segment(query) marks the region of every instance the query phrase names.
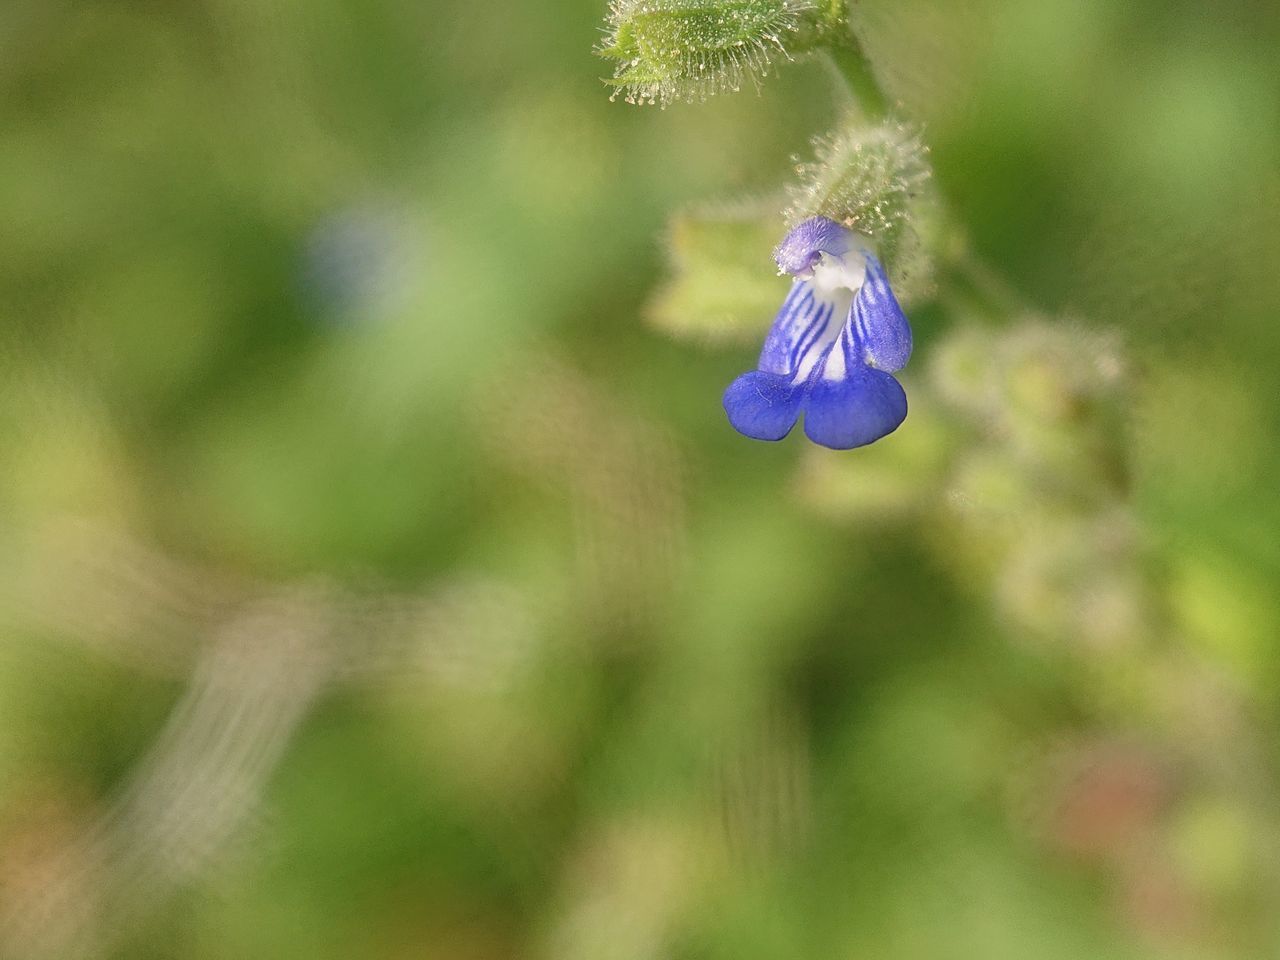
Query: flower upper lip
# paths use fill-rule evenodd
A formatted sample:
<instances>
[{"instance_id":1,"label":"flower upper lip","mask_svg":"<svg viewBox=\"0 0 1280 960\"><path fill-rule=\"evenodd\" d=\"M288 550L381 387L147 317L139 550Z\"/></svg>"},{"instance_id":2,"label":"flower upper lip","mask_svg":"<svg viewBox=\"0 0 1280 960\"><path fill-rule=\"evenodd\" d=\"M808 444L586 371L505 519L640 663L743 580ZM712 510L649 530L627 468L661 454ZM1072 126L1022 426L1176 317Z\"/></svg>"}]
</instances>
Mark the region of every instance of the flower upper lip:
<instances>
[{"instance_id":1,"label":"flower upper lip","mask_svg":"<svg viewBox=\"0 0 1280 960\"><path fill-rule=\"evenodd\" d=\"M780 269L799 277L806 271L810 271L823 253L838 257L843 256L850 248L851 231L829 218L818 216L804 220L791 230L773 252Z\"/></svg>"},{"instance_id":2,"label":"flower upper lip","mask_svg":"<svg viewBox=\"0 0 1280 960\"><path fill-rule=\"evenodd\" d=\"M792 274L799 278L812 278L815 268L822 262L822 251L815 251L807 257L807 262L802 270L796 271Z\"/></svg>"}]
</instances>

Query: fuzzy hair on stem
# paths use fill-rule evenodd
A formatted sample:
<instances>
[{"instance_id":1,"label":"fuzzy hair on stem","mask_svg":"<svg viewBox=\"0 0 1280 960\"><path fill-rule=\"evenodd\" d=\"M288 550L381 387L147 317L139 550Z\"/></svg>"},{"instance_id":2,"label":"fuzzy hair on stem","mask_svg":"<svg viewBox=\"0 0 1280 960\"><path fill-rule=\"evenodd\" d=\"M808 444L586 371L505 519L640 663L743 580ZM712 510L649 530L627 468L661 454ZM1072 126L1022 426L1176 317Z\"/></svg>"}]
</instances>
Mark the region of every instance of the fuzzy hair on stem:
<instances>
[{"instance_id":1,"label":"fuzzy hair on stem","mask_svg":"<svg viewBox=\"0 0 1280 960\"><path fill-rule=\"evenodd\" d=\"M617 62L614 76L606 81L629 103L667 105L676 101L697 102L719 93L737 91L750 82L757 87L774 62L811 48L824 30L817 6L808 0L612 0L608 17L609 35L597 53Z\"/></svg>"}]
</instances>

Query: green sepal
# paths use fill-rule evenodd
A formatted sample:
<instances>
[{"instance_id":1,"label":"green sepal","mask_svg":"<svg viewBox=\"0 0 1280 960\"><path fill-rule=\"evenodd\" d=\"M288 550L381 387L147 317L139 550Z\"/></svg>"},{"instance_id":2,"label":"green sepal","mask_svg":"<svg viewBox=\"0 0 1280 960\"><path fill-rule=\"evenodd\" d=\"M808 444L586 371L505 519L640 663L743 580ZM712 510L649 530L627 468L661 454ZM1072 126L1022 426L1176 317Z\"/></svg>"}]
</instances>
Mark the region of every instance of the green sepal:
<instances>
[{"instance_id":1,"label":"green sepal","mask_svg":"<svg viewBox=\"0 0 1280 960\"><path fill-rule=\"evenodd\" d=\"M919 206L932 199L929 185L931 170L927 160L927 151L916 128L892 121L868 126L850 124L814 141L815 160L797 164L798 181L789 189L791 203L786 216L791 225L813 216L826 216L875 241L883 260L891 261Z\"/></svg>"}]
</instances>

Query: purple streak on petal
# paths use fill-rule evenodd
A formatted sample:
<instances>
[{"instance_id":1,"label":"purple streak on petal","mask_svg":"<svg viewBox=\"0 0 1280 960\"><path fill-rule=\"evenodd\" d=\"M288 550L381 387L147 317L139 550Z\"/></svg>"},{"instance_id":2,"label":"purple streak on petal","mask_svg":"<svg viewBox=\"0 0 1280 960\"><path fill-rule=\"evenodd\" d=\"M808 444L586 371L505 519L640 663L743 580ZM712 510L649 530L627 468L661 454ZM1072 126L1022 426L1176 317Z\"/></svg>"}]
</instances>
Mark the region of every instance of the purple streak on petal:
<instances>
[{"instance_id":1,"label":"purple streak on petal","mask_svg":"<svg viewBox=\"0 0 1280 960\"><path fill-rule=\"evenodd\" d=\"M867 266L866 277L851 307L855 338L859 343L864 360L879 369L894 372L905 366L912 352L912 333L907 319L890 287L883 267L875 257L866 253Z\"/></svg>"},{"instance_id":2,"label":"purple streak on petal","mask_svg":"<svg viewBox=\"0 0 1280 960\"><path fill-rule=\"evenodd\" d=\"M803 337L795 346L789 358L790 364L788 372L794 375L801 366L809 353L816 347L822 348L822 340L835 309L835 302L825 302L820 308L814 321L808 329ZM829 341L825 346L829 348Z\"/></svg>"},{"instance_id":3,"label":"purple streak on petal","mask_svg":"<svg viewBox=\"0 0 1280 960\"><path fill-rule=\"evenodd\" d=\"M830 314L830 307L826 302L815 298L812 283L798 279L793 285L767 337L757 365L758 370L789 376L795 369L799 357L798 349L804 340L821 332Z\"/></svg>"}]
</instances>

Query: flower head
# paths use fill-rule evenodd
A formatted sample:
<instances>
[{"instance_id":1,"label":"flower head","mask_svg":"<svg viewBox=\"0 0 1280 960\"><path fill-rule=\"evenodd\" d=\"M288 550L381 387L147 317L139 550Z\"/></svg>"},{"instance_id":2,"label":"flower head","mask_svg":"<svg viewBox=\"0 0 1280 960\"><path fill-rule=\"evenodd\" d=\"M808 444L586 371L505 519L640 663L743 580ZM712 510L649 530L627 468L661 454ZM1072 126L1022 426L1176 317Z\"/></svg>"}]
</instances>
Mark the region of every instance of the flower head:
<instances>
[{"instance_id":1,"label":"flower head","mask_svg":"<svg viewBox=\"0 0 1280 960\"><path fill-rule=\"evenodd\" d=\"M779 267L796 278L766 339L756 370L738 377L726 390L723 402L731 424L742 434L755 439L775 441L787 436L803 412L805 434L814 442L837 450L870 444L895 430L906 418L907 404L903 388L891 374L905 366L912 349L912 332L879 261L853 232L826 217L812 217L793 228L774 251Z\"/></svg>"}]
</instances>

